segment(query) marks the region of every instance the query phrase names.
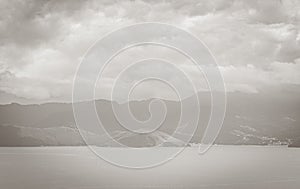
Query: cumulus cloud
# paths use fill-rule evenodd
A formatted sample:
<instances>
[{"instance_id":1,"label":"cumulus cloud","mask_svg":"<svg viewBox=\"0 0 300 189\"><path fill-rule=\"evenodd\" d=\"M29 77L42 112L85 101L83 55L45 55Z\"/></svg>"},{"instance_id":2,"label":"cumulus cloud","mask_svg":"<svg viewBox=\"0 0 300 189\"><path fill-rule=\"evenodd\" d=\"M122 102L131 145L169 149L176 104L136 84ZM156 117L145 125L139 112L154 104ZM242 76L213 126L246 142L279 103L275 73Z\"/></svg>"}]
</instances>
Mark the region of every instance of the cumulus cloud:
<instances>
[{"instance_id":1,"label":"cumulus cloud","mask_svg":"<svg viewBox=\"0 0 300 189\"><path fill-rule=\"evenodd\" d=\"M90 0L86 1L76 0L59 1L51 0L32 0L30 1L0 1L0 92L14 98L25 98L29 100L36 100L43 101L63 99L70 99L71 95L72 81L77 67L87 49L98 39L105 34L120 27L139 22L152 21L168 23L181 27L189 31L205 42L217 59L229 91L235 91L257 93L269 86L280 88L286 85L299 85L300 35L300 2L296 0L237 1L233 0L189 1L170 0L166 1L114 1L106 0L101 2ZM185 68L195 82L202 81L198 74L193 73L193 68L187 66ZM108 72L104 87L110 88L114 76L113 72ZM119 70L117 65L111 70ZM168 57L174 56L167 53Z\"/></svg>"},{"instance_id":2,"label":"cumulus cloud","mask_svg":"<svg viewBox=\"0 0 300 189\"><path fill-rule=\"evenodd\" d=\"M271 63L266 69L262 69L253 65L239 66L229 66L219 67L223 75L228 91L237 91L242 92L257 93L263 90L265 86L279 87L283 85L300 85L300 63L298 58L295 63L277 62Z\"/></svg>"}]
</instances>

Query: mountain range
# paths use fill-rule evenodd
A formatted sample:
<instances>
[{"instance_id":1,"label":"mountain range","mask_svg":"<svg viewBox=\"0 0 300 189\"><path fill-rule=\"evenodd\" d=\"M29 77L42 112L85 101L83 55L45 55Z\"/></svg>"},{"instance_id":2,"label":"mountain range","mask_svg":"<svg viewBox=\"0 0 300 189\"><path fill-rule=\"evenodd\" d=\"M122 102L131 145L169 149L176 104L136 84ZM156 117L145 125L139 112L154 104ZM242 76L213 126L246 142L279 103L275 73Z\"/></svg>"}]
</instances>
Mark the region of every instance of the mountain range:
<instances>
[{"instance_id":1,"label":"mountain range","mask_svg":"<svg viewBox=\"0 0 300 189\"><path fill-rule=\"evenodd\" d=\"M300 102L297 96L289 96L289 94L248 94L235 92L227 94L227 108L223 126L214 144L249 145L288 145L292 147L300 147L300 128L298 119L300 114ZM74 120L71 103L52 103L23 105L15 103L0 106L0 146L70 146L85 145ZM103 137L106 133L98 133L88 129L80 130L84 135L89 137L90 141L93 145L104 146L120 146L119 142L124 145L135 147L146 147L157 145L162 143L165 146L182 146L184 143L172 135L175 130L180 117L180 102L174 101L164 100L168 111L165 120L158 131L147 134L140 134L132 133L121 127L119 123L114 116L112 108L112 102L118 108L129 105L134 116L140 120L146 120L150 115L148 108L151 99L146 100L132 101L120 104L114 101L102 100L95 100L96 108L100 119L105 127L111 138ZM200 100L200 106L201 112L198 127L190 142L193 143L200 143L208 122L211 109L210 104L210 93L197 93ZM183 100L189 101L189 98Z\"/></svg>"}]
</instances>

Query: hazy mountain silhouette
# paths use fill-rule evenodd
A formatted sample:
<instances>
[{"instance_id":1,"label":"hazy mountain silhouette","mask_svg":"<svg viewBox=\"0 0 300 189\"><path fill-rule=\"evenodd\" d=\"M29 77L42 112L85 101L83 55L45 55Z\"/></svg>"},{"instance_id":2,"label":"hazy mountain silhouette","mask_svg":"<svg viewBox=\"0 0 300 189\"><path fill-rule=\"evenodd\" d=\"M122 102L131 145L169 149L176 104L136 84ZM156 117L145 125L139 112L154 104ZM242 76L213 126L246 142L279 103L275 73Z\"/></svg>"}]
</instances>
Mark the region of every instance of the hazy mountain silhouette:
<instances>
[{"instance_id":1,"label":"hazy mountain silhouette","mask_svg":"<svg viewBox=\"0 0 300 189\"><path fill-rule=\"evenodd\" d=\"M220 144L247 144L264 145L284 145L299 146L299 141L300 131L298 118L300 114L300 103L297 96L285 96L288 94L256 94L228 93L227 110L226 115L222 129L215 143ZM52 145L85 145L75 125L71 103L49 103L38 105L22 105L14 103L6 105L0 105L0 146L29 146ZM136 135L125 130L118 122L114 116L111 105L111 103L115 103L116 107L128 106L125 104L121 104L104 100L97 100L96 105L99 116L108 133L117 141L124 144L135 147L151 146L156 145L172 135L176 128L180 115L180 103L175 101L165 101L168 111L166 119L157 133L153 133L146 135ZM210 110L210 95L207 93L199 93L201 113L198 128L191 140L192 143L199 143L204 132L209 118ZM150 115L148 111L149 100L131 101L129 104L133 114L140 120L146 120ZM83 133L88 136L95 145L104 146L114 146L113 142L103 139L103 133L98 133L87 128ZM182 141L171 136L171 142L166 144L172 146L182 146ZM185 99L189 104L189 98Z\"/></svg>"}]
</instances>

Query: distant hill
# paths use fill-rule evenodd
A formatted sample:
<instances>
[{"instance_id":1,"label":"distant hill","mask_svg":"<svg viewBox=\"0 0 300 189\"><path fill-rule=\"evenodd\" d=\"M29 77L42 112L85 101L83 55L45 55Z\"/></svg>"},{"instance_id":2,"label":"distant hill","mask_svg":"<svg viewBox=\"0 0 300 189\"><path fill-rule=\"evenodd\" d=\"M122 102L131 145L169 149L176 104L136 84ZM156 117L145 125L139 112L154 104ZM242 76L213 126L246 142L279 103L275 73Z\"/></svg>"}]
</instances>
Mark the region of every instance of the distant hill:
<instances>
[{"instance_id":1,"label":"distant hill","mask_svg":"<svg viewBox=\"0 0 300 189\"><path fill-rule=\"evenodd\" d=\"M298 141L300 134L300 126L299 122L300 108L300 102L297 96L288 96L281 94L255 94L229 93L227 101L227 110L226 115L222 129L215 143L220 144L253 145L282 145L299 146ZM83 145L85 144L78 132L73 115L72 104L68 103L49 103L38 105L22 105L14 103L6 105L0 105L0 146L29 146L52 145ZM170 136L174 131L180 116L180 103L175 101L165 101L168 111L166 119L158 133L150 135L135 135L127 133L120 125L114 116L111 105L113 103L118 107L127 106L127 104L120 104L105 100L97 100L96 105L99 116L108 132L122 143L139 147L152 145L163 139L163 136ZM198 128L191 140L192 143L199 143L206 128L210 112L210 95L207 93L199 93L201 113ZM134 101L129 102L133 114L140 120L146 120L149 116L148 107L150 100ZM110 143L103 140L103 133L98 133L87 128L84 131L96 145L105 146ZM182 145L174 138L172 146ZM121 134L120 137L116 133Z\"/></svg>"},{"instance_id":2,"label":"distant hill","mask_svg":"<svg viewBox=\"0 0 300 189\"><path fill-rule=\"evenodd\" d=\"M17 126L0 126L0 146L81 146L86 144L79 132L76 128L64 127L42 128L23 127ZM176 147L185 146L184 142L169 135L165 133L160 131L154 132L150 134L138 134L132 133L128 131L115 131L111 134L111 138L108 138L103 135L97 135L90 132L82 131L85 137L89 137L89 141L93 141L89 144L94 145L108 147L121 147L122 144L130 147L150 147L158 145L165 146L171 146Z\"/></svg>"}]
</instances>

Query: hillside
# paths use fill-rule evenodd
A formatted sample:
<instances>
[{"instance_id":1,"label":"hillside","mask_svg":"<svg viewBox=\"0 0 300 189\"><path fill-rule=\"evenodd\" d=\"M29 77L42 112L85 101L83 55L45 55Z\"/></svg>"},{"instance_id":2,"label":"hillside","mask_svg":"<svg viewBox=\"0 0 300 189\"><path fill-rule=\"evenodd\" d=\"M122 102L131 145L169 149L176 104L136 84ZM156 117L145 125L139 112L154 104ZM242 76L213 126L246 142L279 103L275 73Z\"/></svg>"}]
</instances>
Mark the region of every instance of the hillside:
<instances>
[{"instance_id":1,"label":"hillside","mask_svg":"<svg viewBox=\"0 0 300 189\"><path fill-rule=\"evenodd\" d=\"M215 143L219 144L268 145L285 145L300 146L297 142L300 135L299 120L297 120L300 114L300 102L296 100L296 96L287 98L280 94L272 95L268 94L264 95L235 93L228 94L227 111L222 129ZM19 146L54 145L85 145L79 134L73 117L72 104L68 103L49 103L38 105L22 105L14 103L6 105L0 105L0 146ZM106 130L113 136L116 132L124 133L124 129L118 122L114 116L111 105L112 102L118 107L127 106L127 104L120 104L105 100L97 100L96 105L99 116ZM168 111L166 119L158 131L170 136L174 131L180 116L180 103L175 101L165 101ZM199 143L204 132L207 124L210 111L210 101L209 94L205 93L199 94L201 109L199 124L198 128L192 139L191 143ZM149 116L148 108L149 100L142 101L133 101L129 103L133 114L140 120L146 120ZM143 144L139 146L154 144L153 140L157 140L157 136L142 136L130 135L130 137L120 140L124 142L132 145L136 143ZM100 145L106 145L98 138L105 133L98 133L87 128L83 131L94 141ZM146 142L151 137L150 143Z\"/></svg>"}]
</instances>

